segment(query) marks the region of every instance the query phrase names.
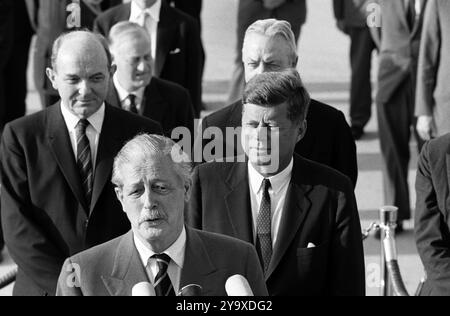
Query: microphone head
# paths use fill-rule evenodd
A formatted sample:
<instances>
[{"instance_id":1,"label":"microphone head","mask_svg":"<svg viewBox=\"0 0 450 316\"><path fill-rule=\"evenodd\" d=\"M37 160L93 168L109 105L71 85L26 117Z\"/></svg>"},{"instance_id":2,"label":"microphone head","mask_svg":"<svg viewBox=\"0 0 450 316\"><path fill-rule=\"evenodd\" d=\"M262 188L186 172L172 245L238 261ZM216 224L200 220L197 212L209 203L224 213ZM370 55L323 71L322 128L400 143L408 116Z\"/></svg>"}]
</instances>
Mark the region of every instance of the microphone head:
<instances>
[{"instance_id":1,"label":"microphone head","mask_svg":"<svg viewBox=\"0 0 450 316\"><path fill-rule=\"evenodd\" d=\"M194 284L189 284L181 289L178 294L178 296L202 296L202 288L200 285Z\"/></svg>"},{"instance_id":2,"label":"microphone head","mask_svg":"<svg viewBox=\"0 0 450 316\"><path fill-rule=\"evenodd\" d=\"M244 276L236 274L228 278L225 285L226 292L228 296L254 296L250 286L247 280Z\"/></svg>"},{"instance_id":3,"label":"microphone head","mask_svg":"<svg viewBox=\"0 0 450 316\"><path fill-rule=\"evenodd\" d=\"M156 296L156 294L153 286L148 282L143 282L136 284L132 289L132 296Z\"/></svg>"}]
</instances>

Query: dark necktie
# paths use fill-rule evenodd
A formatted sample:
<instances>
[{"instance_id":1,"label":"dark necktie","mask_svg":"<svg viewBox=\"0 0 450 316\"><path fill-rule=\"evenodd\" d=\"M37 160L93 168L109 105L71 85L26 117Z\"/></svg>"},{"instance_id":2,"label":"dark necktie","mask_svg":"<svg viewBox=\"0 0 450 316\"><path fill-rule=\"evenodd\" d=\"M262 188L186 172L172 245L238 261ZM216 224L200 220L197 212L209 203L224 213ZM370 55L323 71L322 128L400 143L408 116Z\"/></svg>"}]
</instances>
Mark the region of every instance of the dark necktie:
<instances>
[{"instance_id":1,"label":"dark necktie","mask_svg":"<svg viewBox=\"0 0 450 316\"><path fill-rule=\"evenodd\" d=\"M158 269L158 273L155 278L154 288L155 287L156 296L175 296L174 289L168 274L168 267L171 260L167 254L160 254L150 257L157 260Z\"/></svg>"},{"instance_id":2,"label":"dark necktie","mask_svg":"<svg viewBox=\"0 0 450 316\"><path fill-rule=\"evenodd\" d=\"M269 266L272 255L272 249L271 226L271 201L269 193L269 190L271 186L270 180L264 178L263 183L263 194L260 208L259 213L257 219L257 231L256 248L265 274Z\"/></svg>"},{"instance_id":3,"label":"dark necktie","mask_svg":"<svg viewBox=\"0 0 450 316\"><path fill-rule=\"evenodd\" d=\"M136 95L132 94L130 94L127 99L127 106L126 110L127 110L133 113L138 114L137 106L136 101Z\"/></svg>"},{"instance_id":4,"label":"dark necktie","mask_svg":"<svg viewBox=\"0 0 450 316\"><path fill-rule=\"evenodd\" d=\"M93 175L93 171L91 153L90 144L86 134L86 130L89 125L89 121L85 119L81 119L78 123L75 129L76 130L77 146L77 165L80 173L81 181L84 190L86 202L89 209L90 205L92 194Z\"/></svg>"},{"instance_id":5,"label":"dark necktie","mask_svg":"<svg viewBox=\"0 0 450 316\"><path fill-rule=\"evenodd\" d=\"M408 24L410 28L410 30L413 30L416 20L416 0L408 0L407 9L407 16Z\"/></svg>"}]
</instances>

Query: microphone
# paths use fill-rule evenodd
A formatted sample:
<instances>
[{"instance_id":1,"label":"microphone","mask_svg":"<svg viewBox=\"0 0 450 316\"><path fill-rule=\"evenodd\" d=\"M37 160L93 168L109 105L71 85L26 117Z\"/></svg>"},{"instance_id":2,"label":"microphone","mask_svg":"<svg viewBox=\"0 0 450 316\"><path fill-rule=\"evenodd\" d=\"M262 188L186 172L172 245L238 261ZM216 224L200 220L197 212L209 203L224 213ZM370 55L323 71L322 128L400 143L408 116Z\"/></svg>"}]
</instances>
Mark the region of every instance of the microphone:
<instances>
[{"instance_id":1,"label":"microphone","mask_svg":"<svg viewBox=\"0 0 450 316\"><path fill-rule=\"evenodd\" d=\"M202 288L200 285L194 284L189 284L181 289L178 294L178 296L202 296Z\"/></svg>"},{"instance_id":2,"label":"microphone","mask_svg":"<svg viewBox=\"0 0 450 316\"><path fill-rule=\"evenodd\" d=\"M132 288L132 296L156 296L156 294L154 288L150 283L146 282L142 282L137 284Z\"/></svg>"},{"instance_id":3,"label":"microphone","mask_svg":"<svg viewBox=\"0 0 450 316\"><path fill-rule=\"evenodd\" d=\"M250 286L247 280L244 276L236 274L228 278L225 285L226 292L228 296L254 296Z\"/></svg>"}]
</instances>

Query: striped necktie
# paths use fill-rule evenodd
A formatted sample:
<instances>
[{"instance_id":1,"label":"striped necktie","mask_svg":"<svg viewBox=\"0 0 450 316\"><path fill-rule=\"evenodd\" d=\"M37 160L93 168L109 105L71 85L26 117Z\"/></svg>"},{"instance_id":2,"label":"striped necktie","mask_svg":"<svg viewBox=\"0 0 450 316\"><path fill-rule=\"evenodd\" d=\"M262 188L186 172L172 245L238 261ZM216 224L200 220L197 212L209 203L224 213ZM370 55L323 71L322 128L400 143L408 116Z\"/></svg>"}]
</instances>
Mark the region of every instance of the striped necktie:
<instances>
[{"instance_id":1,"label":"striped necktie","mask_svg":"<svg viewBox=\"0 0 450 316\"><path fill-rule=\"evenodd\" d=\"M78 123L75 128L77 141L77 164L80 174L81 182L84 190L86 201L88 208L90 208L91 199L92 195L93 175L93 171L91 153L90 144L86 134L86 130L89 125L89 121L85 119L81 119Z\"/></svg>"},{"instance_id":2,"label":"striped necktie","mask_svg":"<svg viewBox=\"0 0 450 316\"><path fill-rule=\"evenodd\" d=\"M168 274L168 267L171 260L167 254L158 254L150 257L157 260L158 269L158 273L155 278L154 286L155 288L156 296L175 296L174 289Z\"/></svg>"},{"instance_id":3,"label":"striped necktie","mask_svg":"<svg viewBox=\"0 0 450 316\"><path fill-rule=\"evenodd\" d=\"M263 194L261 202L260 208L257 219L257 230L256 249L262 265L264 273L266 273L268 269L271 260L272 254L272 248L271 225L271 202L269 192L271 185L270 180L264 179L262 184L263 188Z\"/></svg>"},{"instance_id":4,"label":"striped necktie","mask_svg":"<svg viewBox=\"0 0 450 316\"><path fill-rule=\"evenodd\" d=\"M132 94L130 94L127 99L126 105L127 105L126 111L127 110L135 114L138 114L137 106L136 101L136 95Z\"/></svg>"}]
</instances>

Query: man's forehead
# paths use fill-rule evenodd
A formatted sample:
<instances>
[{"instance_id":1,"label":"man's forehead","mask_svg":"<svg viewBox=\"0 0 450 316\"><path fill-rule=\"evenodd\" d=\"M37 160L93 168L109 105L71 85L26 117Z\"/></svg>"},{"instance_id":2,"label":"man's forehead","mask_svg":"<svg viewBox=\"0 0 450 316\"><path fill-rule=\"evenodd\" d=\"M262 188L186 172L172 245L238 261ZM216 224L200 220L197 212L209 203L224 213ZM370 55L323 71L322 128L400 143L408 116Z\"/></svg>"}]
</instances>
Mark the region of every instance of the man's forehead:
<instances>
[{"instance_id":1,"label":"man's forehead","mask_svg":"<svg viewBox=\"0 0 450 316\"><path fill-rule=\"evenodd\" d=\"M271 119L279 119L284 118L287 110L287 103L285 103L271 107L267 107L260 105L248 103L244 105L244 116L248 119L257 119L259 120L263 118L266 120Z\"/></svg>"}]
</instances>

